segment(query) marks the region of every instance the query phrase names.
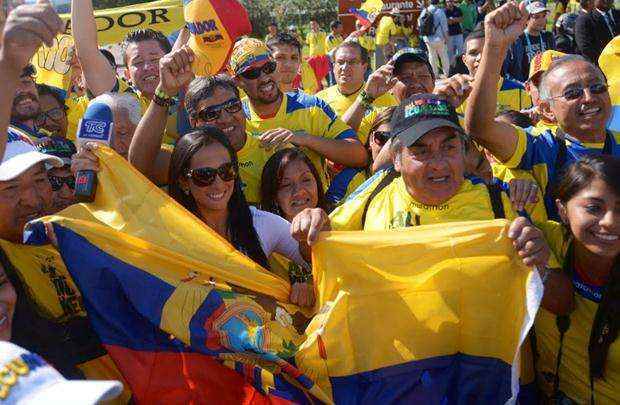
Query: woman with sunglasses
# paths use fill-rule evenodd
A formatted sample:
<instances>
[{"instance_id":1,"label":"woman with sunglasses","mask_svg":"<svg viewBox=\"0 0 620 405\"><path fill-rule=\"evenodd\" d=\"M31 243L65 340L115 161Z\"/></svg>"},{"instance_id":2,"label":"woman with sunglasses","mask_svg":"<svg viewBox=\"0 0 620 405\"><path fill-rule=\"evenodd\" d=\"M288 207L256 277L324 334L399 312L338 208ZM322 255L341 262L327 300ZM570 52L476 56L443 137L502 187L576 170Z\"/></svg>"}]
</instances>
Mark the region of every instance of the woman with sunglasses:
<instances>
[{"instance_id":1,"label":"woman with sunglasses","mask_svg":"<svg viewBox=\"0 0 620 405\"><path fill-rule=\"evenodd\" d=\"M169 192L170 196L202 220L212 229L227 240L237 249L265 268L270 269L267 257L276 252L302 267L307 266L301 254L299 244L290 236L290 224L280 216L248 206L243 193L236 154L223 132L216 127L206 126L184 135L175 146L171 159ZM306 306L314 305L314 294L307 294L307 287L301 283L293 283L291 291L291 302ZM304 256L310 258L309 250L304 250Z\"/></svg>"},{"instance_id":2,"label":"woman with sunglasses","mask_svg":"<svg viewBox=\"0 0 620 405\"><path fill-rule=\"evenodd\" d=\"M278 151L268 160L262 172L261 185L261 208L265 210L278 215L290 222L298 214L306 208L314 208L319 207L329 212L328 206L318 172L307 156L299 148L287 148ZM312 274L310 268L301 266L275 253L270 259L271 266L274 272L280 276L291 281L291 284L303 282L306 295L313 295Z\"/></svg>"},{"instance_id":3,"label":"woman with sunglasses","mask_svg":"<svg viewBox=\"0 0 620 405\"><path fill-rule=\"evenodd\" d=\"M620 396L620 342L617 338L620 327L620 158L603 155L595 157L587 157L572 164L561 178L556 191L556 202L562 223L550 222L543 230L548 241L557 258L563 261L563 271L572 281L573 290L562 290L567 294L574 295L574 310L567 315L557 316L543 309L538 314L535 326L539 356L537 363L543 390L556 403L591 403L604 404L618 403Z\"/></svg>"}]
</instances>

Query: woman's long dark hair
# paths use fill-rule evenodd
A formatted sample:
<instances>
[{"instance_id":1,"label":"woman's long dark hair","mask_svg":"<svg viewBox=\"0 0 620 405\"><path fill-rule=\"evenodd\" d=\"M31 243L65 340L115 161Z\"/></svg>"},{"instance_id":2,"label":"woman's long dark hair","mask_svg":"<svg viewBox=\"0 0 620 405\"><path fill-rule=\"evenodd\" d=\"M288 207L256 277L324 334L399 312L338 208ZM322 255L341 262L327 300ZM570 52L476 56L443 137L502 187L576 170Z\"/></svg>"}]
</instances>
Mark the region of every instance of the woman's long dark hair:
<instances>
[{"instance_id":1,"label":"woman's long dark hair","mask_svg":"<svg viewBox=\"0 0 620 405\"><path fill-rule=\"evenodd\" d=\"M315 180L317 185L318 207L328 211L328 207L322 183L318 173L315 167L307 156L299 148L286 148L279 151L272 155L264 166L261 179L261 209L284 217L284 214L279 206L276 199L279 187L285 168L290 163L298 160L303 162L307 165Z\"/></svg>"},{"instance_id":2,"label":"woman's long dark hair","mask_svg":"<svg viewBox=\"0 0 620 405\"><path fill-rule=\"evenodd\" d=\"M228 209L227 228L230 234L232 245L265 268L269 268L267 257L261 246L258 236L254 227L251 212L242 190L239 173L237 155L223 132L217 128L210 125L198 128L179 139L172 154L169 172L169 195L184 207L198 217L201 215L196 202L191 193L187 194L182 190L180 180L187 175L190 165L191 159L199 150L213 143L218 143L226 148L237 175L234 184L233 192L228 203Z\"/></svg>"},{"instance_id":3,"label":"woman's long dark hair","mask_svg":"<svg viewBox=\"0 0 620 405\"><path fill-rule=\"evenodd\" d=\"M612 269L610 279L604 291L602 299L598 307L593 323L588 347L589 355L590 375L594 378L602 378L610 345L617 339L620 328L620 258L616 256ZM584 157L570 166L563 175L556 189L556 196L564 205L578 193L587 187L596 179L602 180L616 195L620 197L620 158L608 155L600 155L598 156Z\"/></svg>"}]
</instances>

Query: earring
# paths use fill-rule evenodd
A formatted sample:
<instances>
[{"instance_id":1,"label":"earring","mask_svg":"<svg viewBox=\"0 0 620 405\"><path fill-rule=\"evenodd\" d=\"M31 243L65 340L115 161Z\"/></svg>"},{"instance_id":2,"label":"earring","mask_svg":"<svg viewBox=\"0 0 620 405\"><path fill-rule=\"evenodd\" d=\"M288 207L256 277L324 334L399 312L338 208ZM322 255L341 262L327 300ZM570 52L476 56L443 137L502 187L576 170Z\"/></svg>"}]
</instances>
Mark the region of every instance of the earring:
<instances>
[{"instance_id":1,"label":"earring","mask_svg":"<svg viewBox=\"0 0 620 405\"><path fill-rule=\"evenodd\" d=\"M188 197L190 194L190 190L188 189L183 189L183 191Z\"/></svg>"}]
</instances>

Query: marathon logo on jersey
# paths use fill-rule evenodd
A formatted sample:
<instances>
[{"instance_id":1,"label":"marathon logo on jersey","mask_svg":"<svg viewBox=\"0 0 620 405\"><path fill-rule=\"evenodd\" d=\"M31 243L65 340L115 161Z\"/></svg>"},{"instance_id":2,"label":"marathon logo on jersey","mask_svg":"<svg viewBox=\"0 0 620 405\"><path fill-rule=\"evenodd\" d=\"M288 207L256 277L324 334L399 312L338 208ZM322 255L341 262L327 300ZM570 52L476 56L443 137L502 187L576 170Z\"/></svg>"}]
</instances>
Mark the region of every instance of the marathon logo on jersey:
<instances>
[{"instance_id":1,"label":"marathon logo on jersey","mask_svg":"<svg viewBox=\"0 0 620 405\"><path fill-rule=\"evenodd\" d=\"M109 121L90 119L81 119L77 136L77 140L82 143L87 141L91 141L109 144L112 135L113 123Z\"/></svg>"}]
</instances>

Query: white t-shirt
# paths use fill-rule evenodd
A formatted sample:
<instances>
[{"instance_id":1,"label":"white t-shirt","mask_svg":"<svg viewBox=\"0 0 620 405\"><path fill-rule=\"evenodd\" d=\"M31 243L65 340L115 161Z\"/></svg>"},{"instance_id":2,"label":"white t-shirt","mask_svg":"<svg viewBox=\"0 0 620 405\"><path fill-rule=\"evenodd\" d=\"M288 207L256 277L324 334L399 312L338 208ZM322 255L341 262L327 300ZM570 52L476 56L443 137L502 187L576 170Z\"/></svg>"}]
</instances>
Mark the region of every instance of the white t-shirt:
<instances>
[{"instance_id":1,"label":"white t-shirt","mask_svg":"<svg viewBox=\"0 0 620 405\"><path fill-rule=\"evenodd\" d=\"M260 210L250 205L253 224L265 255L268 257L275 251L301 266L305 266L306 264L299 251L299 244L290 234L290 223L282 217L269 212Z\"/></svg>"}]
</instances>

